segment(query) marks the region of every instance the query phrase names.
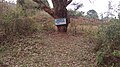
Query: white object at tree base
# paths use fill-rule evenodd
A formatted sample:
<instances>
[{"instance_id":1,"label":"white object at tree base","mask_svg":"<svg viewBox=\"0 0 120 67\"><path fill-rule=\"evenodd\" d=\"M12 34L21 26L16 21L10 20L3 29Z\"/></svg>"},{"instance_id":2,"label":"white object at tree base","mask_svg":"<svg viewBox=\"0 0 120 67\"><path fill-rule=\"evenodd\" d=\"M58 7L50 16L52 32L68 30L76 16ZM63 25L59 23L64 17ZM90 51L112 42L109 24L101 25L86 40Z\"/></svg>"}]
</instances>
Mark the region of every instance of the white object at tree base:
<instances>
[{"instance_id":1,"label":"white object at tree base","mask_svg":"<svg viewBox=\"0 0 120 67\"><path fill-rule=\"evenodd\" d=\"M58 18L60 19L55 19L55 25L65 25L66 23L66 18Z\"/></svg>"}]
</instances>

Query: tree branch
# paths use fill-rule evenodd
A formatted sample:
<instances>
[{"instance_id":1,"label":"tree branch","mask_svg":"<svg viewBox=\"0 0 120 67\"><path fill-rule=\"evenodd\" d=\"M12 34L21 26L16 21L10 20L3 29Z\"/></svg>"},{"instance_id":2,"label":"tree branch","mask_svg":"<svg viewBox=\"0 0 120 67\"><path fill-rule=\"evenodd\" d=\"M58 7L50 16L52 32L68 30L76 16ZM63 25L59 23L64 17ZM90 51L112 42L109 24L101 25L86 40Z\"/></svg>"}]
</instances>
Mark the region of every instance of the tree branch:
<instances>
[{"instance_id":1,"label":"tree branch","mask_svg":"<svg viewBox=\"0 0 120 67\"><path fill-rule=\"evenodd\" d=\"M67 7L73 0L68 0L66 6Z\"/></svg>"},{"instance_id":2,"label":"tree branch","mask_svg":"<svg viewBox=\"0 0 120 67\"><path fill-rule=\"evenodd\" d=\"M32 0L35 2L39 4L41 4L41 9L42 9L54 18L55 18L54 11L55 10L53 10L40 0Z\"/></svg>"}]
</instances>

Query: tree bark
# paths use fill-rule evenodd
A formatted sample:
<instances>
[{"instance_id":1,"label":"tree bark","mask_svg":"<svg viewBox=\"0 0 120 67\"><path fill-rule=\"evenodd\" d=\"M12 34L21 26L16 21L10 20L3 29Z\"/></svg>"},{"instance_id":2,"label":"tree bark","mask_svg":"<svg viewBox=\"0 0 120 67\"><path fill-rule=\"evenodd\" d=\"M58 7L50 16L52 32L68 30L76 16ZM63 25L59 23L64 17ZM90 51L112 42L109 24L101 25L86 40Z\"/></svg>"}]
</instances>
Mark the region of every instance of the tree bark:
<instances>
[{"instance_id":1,"label":"tree bark","mask_svg":"<svg viewBox=\"0 0 120 67\"><path fill-rule=\"evenodd\" d=\"M54 9L54 14L56 15L55 19L64 18L66 18L66 24L62 25L57 25L58 32L67 32L68 25L70 21L69 20L67 13L68 13L66 7L70 2L70 0L68 4L67 0L52 0L53 5Z\"/></svg>"},{"instance_id":2,"label":"tree bark","mask_svg":"<svg viewBox=\"0 0 120 67\"><path fill-rule=\"evenodd\" d=\"M57 14L57 18L54 19L65 18L66 18L66 24L62 25L57 25L58 32L67 32L68 25L69 23L67 15L67 11L62 9L61 11L57 12L56 16ZM64 15L61 15L62 14Z\"/></svg>"},{"instance_id":3,"label":"tree bark","mask_svg":"<svg viewBox=\"0 0 120 67\"><path fill-rule=\"evenodd\" d=\"M55 19L66 18L66 24L62 25L57 25L58 32L67 32L67 28L69 23L70 23L70 18L69 18L67 13L68 13L66 8L68 4L69 5L72 1L73 0L52 0L53 6L54 7L52 11L49 7L48 7L40 0L32 0L34 1L38 3L38 4L42 3L43 5L43 7L44 11L45 11L49 14Z\"/></svg>"}]
</instances>

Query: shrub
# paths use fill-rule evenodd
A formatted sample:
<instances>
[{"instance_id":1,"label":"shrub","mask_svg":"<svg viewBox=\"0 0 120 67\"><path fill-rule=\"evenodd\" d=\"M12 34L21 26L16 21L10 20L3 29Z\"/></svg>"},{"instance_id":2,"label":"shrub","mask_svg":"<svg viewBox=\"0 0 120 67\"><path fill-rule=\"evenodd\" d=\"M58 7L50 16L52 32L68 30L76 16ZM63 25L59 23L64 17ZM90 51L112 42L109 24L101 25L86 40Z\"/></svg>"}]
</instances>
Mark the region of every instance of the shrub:
<instances>
[{"instance_id":1,"label":"shrub","mask_svg":"<svg viewBox=\"0 0 120 67\"><path fill-rule=\"evenodd\" d=\"M97 62L98 66L102 67L100 66L110 65L114 67L116 63L115 62L119 60L120 60L120 56L118 57L115 56L117 52L117 55L120 53L115 51L120 51L120 21L116 20L112 20L110 24L108 25L101 26L98 32L97 33L97 38L98 40L96 49L97 48L98 49ZM116 58L117 58L117 60L113 60Z\"/></svg>"},{"instance_id":2,"label":"shrub","mask_svg":"<svg viewBox=\"0 0 120 67\"><path fill-rule=\"evenodd\" d=\"M9 17L4 19L6 20L2 20L1 24L0 25L0 26L2 30L2 32L3 30L5 34L8 35L19 34L23 34L21 35L26 34L30 33L35 32L36 29L37 31L37 26L32 18L27 17L19 18L12 18L12 19L8 16Z\"/></svg>"},{"instance_id":3,"label":"shrub","mask_svg":"<svg viewBox=\"0 0 120 67\"><path fill-rule=\"evenodd\" d=\"M34 21L33 19L27 17L25 18L20 18L14 19L9 22L5 22L1 25L4 27L2 27L6 35L17 35L15 34L24 35L29 34L35 32L37 30L37 26Z\"/></svg>"},{"instance_id":4,"label":"shrub","mask_svg":"<svg viewBox=\"0 0 120 67\"><path fill-rule=\"evenodd\" d=\"M2 2L2 4L0 1L0 6L1 10L0 8L1 13L0 18L0 43L4 41L8 41L12 42L13 40L14 38L15 40L14 36L17 37L15 36L24 35L28 35L34 33L39 30L39 31L44 30L53 30L54 26L53 27L53 23L50 19L52 18L48 17L48 14L44 13L46 12L40 11L39 14L36 10L36 12L31 12L30 10L30 14L28 11L27 16L25 16L26 14L24 10L23 11L22 7L16 5L12 6L8 4L10 3L4 2L6 3Z\"/></svg>"},{"instance_id":5,"label":"shrub","mask_svg":"<svg viewBox=\"0 0 120 67\"><path fill-rule=\"evenodd\" d=\"M0 30L3 32L7 35L13 35L20 34L21 35L28 34L32 33L37 30L37 25L33 19L29 17L25 17L24 15L24 11L19 7L15 5L11 6L12 5L8 5L10 4L6 2L2 2L1 4L0 2L0 7L1 7L0 11L2 12L0 18Z\"/></svg>"}]
</instances>

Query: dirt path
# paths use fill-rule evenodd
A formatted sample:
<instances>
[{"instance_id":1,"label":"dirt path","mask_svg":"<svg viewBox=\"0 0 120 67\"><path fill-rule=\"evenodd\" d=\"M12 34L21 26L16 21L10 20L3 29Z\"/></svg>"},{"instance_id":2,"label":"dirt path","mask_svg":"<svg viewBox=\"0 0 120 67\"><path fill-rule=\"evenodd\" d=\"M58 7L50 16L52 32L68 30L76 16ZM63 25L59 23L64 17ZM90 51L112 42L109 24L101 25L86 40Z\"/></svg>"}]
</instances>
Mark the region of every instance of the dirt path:
<instances>
[{"instance_id":1,"label":"dirt path","mask_svg":"<svg viewBox=\"0 0 120 67\"><path fill-rule=\"evenodd\" d=\"M24 37L17 39L11 44L8 44L7 47L5 46L0 46L2 50L4 48L6 49L2 51L0 51L0 63L1 65L4 64L8 65L8 67L95 67L96 63L95 62L95 55L92 51L93 46L94 44L88 40L90 39L82 35L75 36L68 34L62 34L54 33L50 32L52 33L40 33L32 35L33 36ZM9 45L9 48L8 46Z\"/></svg>"}]
</instances>

